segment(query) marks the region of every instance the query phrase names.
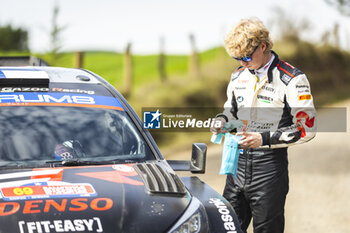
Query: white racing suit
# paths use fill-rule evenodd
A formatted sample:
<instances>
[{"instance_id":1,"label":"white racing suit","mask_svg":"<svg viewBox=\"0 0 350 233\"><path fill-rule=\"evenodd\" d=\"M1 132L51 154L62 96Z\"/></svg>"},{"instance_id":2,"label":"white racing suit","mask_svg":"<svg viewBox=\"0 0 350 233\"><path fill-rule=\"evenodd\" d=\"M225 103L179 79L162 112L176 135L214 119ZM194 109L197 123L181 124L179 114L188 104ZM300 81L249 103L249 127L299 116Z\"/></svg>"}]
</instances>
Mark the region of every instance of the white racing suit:
<instances>
[{"instance_id":1,"label":"white racing suit","mask_svg":"<svg viewBox=\"0 0 350 233\"><path fill-rule=\"evenodd\" d=\"M291 145L309 141L315 136L316 128L316 113L314 106L309 83L305 74L296 68L278 58L277 54L273 52L275 57L267 72L267 76L259 80L252 70L242 67L238 68L232 75L227 90L227 99L224 112L217 115L227 121L239 119L246 124L245 131L250 132L259 132L262 136L262 147L255 149L241 149L236 178L228 174L223 195L233 206L239 218L242 230L245 232L253 216L254 233L271 233L284 231L284 211L285 199L288 192L288 170L287 147Z\"/></svg>"}]
</instances>

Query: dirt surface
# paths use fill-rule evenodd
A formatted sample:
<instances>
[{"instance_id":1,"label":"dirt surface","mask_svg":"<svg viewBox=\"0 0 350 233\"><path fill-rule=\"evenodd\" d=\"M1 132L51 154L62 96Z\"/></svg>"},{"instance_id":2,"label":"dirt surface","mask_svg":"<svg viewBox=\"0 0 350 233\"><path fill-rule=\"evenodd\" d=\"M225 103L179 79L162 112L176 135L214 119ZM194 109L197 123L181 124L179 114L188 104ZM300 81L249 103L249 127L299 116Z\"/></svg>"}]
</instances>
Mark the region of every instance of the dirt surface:
<instances>
[{"instance_id":1,"label":"dirt surface","mask_svg":"<svg viewBox=\"0 0 350 233\"><path fill-rule=\"evenodd\" d=\"M350 132L349 128L350 116L349 112L350 106L350 99L332 106L347 108L347 128L346 132L321 132L311 141L301 145L293 146L289 148L289 170L290 186L285 209L286 222L285 233L312 232L322 233L325 232L350 232ZM221 194L225 184L225 176L218 175L221 162L222 145L208 145L206 174L198 176L204 181ZM167 158L176 159L189 159L190 155L190 151L172 155L168 155ZM318 111L318 118L326 116L327 112ZM181 172L179 176L191 176L190 173ZM333 123L338 124L338 122L329 122L329 125ZM251 225L250 227L248 232L252 232Z\"/></svg>"}]
</instances>

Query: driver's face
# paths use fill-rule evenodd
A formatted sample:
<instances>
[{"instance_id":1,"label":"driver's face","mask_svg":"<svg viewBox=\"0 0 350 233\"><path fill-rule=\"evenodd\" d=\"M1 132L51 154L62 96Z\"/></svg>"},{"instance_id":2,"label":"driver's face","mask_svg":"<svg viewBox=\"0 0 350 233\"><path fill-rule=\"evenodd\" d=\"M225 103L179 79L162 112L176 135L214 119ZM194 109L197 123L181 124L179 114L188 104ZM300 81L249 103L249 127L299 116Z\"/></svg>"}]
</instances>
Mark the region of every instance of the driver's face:
<instances>
[{"instance_id":1,"label":"driver's face","mask_svg":"<svg viewBox=\"0 0 350 233\"><path fill-rule=\"evenodd\" d=\"M242 66L247 67L247 68L252 70L256 70L260 68L264 65L264 62L266 54L264 53L266 50L266 43L263 41L258 47L252 55L252 60L248 62L244 61L241 60L240 63Z\"/></svg>"}]
</instances>

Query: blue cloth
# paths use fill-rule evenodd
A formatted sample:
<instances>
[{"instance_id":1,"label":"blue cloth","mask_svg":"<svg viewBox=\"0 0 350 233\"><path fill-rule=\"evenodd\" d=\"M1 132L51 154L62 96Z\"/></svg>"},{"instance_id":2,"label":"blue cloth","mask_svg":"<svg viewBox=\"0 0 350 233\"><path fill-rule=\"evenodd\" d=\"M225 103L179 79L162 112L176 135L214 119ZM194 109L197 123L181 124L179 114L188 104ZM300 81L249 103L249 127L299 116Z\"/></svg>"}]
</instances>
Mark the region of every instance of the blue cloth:
<instances>
[{"instance_id":1,"label":"blue cloth","mask_svg":"<svg viewBox=\"0 0 350 233\"><path fill-rule=\"evenodd\" d=\"M237 169L239 156L239 152L238 143L241 138L240 136L236 136L226 132L225 137L223 149L222 160L220 171L219 174L223 175L226 174L231 174L234 176L236 176Z\"/></svg>"},{"instance_id":2,"label":"blue cloth","mask_svg":"<svg viewBox=\"0 0 350 233\"><path fill-rule=\"evenodd\" d=\"M213 134L211 138L211 142L215 144L221 144L223 136L225 135L221 133L219 134Z\"/></svg>"}]
</instances>

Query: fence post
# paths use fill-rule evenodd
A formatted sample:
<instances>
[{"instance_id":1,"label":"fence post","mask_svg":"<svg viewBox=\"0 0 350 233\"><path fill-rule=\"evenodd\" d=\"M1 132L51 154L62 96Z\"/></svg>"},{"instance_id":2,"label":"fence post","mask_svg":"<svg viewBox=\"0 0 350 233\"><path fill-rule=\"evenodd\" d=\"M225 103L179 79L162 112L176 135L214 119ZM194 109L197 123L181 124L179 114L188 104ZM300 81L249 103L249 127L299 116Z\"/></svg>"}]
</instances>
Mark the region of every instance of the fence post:
<instances>
[{"instance_id":1,"label":"fence post","mask_svg":"<svg viewBox=\"0 0 350 233\"><path fill-rule=\"evenodd\" d=\"M199 57L195 44L195 38L193 34L190 34L189 37L191 45L192 51L191 56L190 54L189 63L190 73L191 77L195 78L199 78L200 76L200 72Z\"/></svg>"},{"instance_id":2,"label":"fence post","mask_svg":"<svg viewBox=\"0 0 350 233\"><path fill-rule=\"evenodd\" d=\"M339 49L340 47L339 31L339 24L337 23L335 23L333 28L333 32L332 32L334 40L334 46Z\"/></svg>"},{"instance_id":3,"label":"fence post","mask_svg":"<svg viewBox=\"0 0 350 233\"><path fill-rule=\"evenodd\" d=\"M83 68L84 56L84 52L80 51L77 51L75 54L75 60L74 67L77 68Z\"/></svg>"},{"instance_id":4,"label":"fence post","mask_svg":"<svg viewBox=\"0 0 350 233\"><path fill-rule=\"evenodd\" d=\"M166 57L164 51L164 37L161 37L160 40L160 51L158 61L158 69L160 78L162 82L165 82L167 78L166 69Z\"/></svg>"},{"instance_id":5,"label":"fence post","mask_svg":"<svg viewBox=\"0 0 350 233\"><path fill-rule=\"evenodd\" d=\"M130 41L127 45L124 56L124 96L127 97L131 94L132 85L133 77L133 64L131 50L131 44Z\"/></svg>"}]
</instances>

